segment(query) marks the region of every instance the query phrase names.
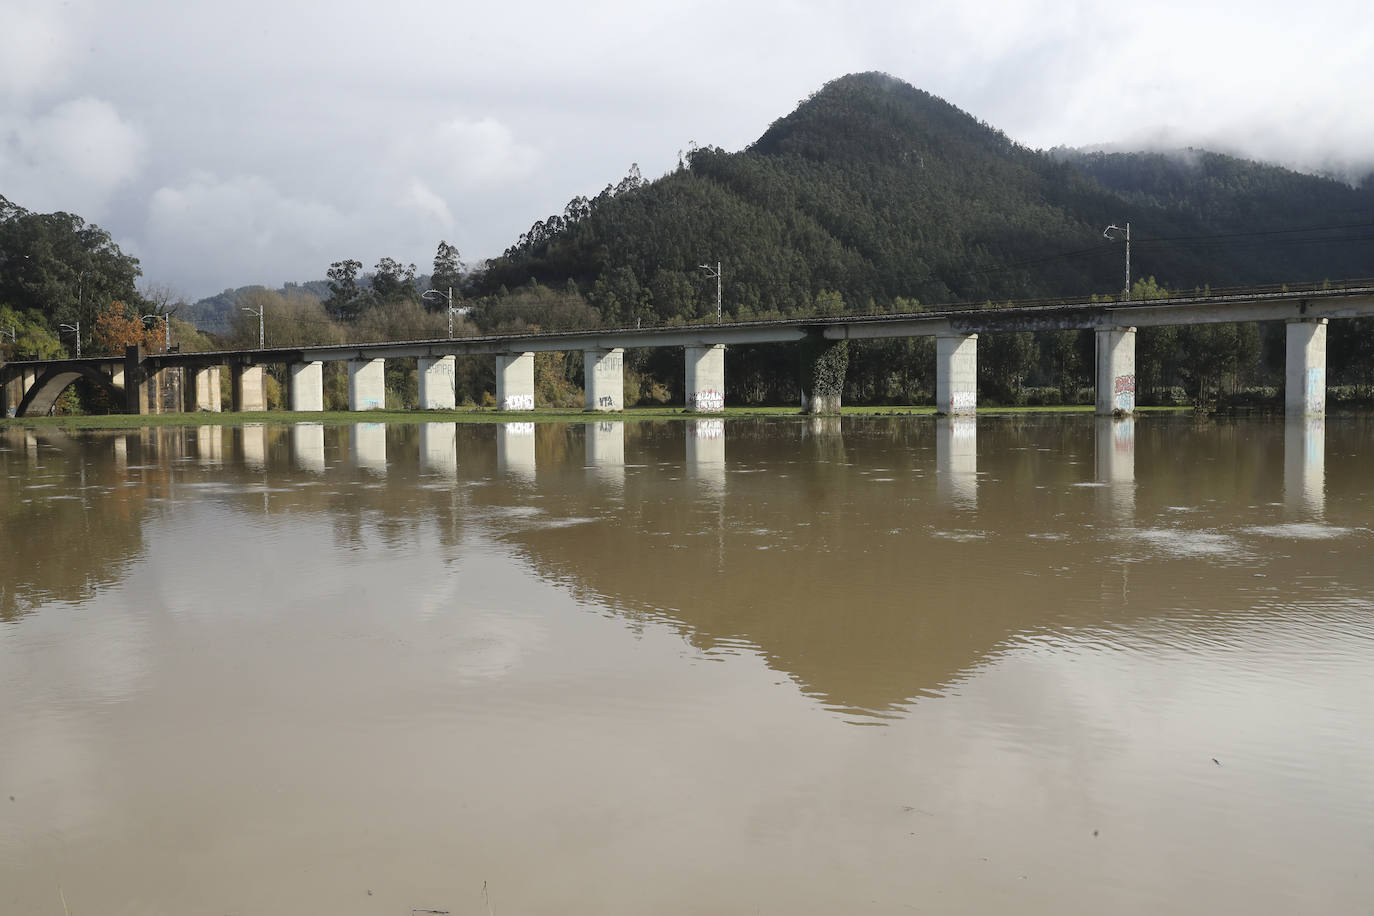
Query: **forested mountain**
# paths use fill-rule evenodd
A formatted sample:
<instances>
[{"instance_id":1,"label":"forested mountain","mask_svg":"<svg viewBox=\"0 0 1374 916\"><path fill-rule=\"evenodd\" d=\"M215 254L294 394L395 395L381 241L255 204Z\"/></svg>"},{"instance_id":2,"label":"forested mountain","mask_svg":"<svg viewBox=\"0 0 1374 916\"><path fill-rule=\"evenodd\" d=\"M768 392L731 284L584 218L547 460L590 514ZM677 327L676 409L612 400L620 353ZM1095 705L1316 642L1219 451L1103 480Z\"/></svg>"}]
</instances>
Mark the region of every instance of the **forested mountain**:
<instances>
[{"instance_id":1,"label":"forested mountain","mask_svg":"<svg viewBox=\"0 0 1374 916\"><path fill-rule=\"evenodd\" d=\"M1374 193L1330 180L1210 153L1107 155L1032 151L934 96L885 75L872 73L837 78L775 123L751 147L734 154L710 147L693 149L677 170L649 183L632 174L593 199L575 198L562 213L535 224L515 245L474 275L469 294L489 297L533 282L563 290L573 284L609 324L696 318L714 313L715 285L698 266L723 262L726 316L904 308L911 304L1119 294L1122 284L1122 245L1102 238L1105 225L1131 223L1133 272L1171 288L1316 281L1374 275Z\"/></svg>"}]
</instances>

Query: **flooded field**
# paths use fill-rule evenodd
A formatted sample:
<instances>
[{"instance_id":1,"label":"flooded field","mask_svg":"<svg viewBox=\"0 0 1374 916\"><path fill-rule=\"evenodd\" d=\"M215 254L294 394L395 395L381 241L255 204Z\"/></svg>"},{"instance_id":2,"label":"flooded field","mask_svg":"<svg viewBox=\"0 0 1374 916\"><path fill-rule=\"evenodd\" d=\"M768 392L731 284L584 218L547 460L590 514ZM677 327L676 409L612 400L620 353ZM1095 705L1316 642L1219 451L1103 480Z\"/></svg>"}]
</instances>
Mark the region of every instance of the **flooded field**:
<instances>
[{"instance_id":1,"label":"flooded field","mask_svg":"<svg viewBox=\"0 0 1374 916\"><path fill-rule=\"evenodd\" d=\"M1374 423L1363 416L1304 423L1155 416L1121 422L1073 416L893 419L205 427L86 432L0 430L0 912L22 914L450 914L1339 913L1366 911L1374 894Z\"/></svg>"}]
</instances>

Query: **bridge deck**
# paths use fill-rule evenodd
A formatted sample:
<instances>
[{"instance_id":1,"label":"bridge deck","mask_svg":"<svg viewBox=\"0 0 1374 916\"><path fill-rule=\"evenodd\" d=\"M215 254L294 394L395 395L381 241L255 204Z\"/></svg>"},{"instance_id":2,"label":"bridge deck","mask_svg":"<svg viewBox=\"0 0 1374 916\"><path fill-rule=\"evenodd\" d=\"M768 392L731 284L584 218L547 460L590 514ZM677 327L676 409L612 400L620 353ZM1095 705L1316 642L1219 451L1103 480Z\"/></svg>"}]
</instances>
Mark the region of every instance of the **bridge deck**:
<instances>
[{"instance_id":1,"label":"bridge deck","mask_svg":"<svg viewBox=\"0 0 1374 916\"><path fill-rule=\"evenodd\" d=\"M435 357L592 349L676 347L796 342L810 335L839 340L1025 331L1158 326L1313 318L1344 318L1374 315L1374 280L1328 289L1241 291L1136 302L1062 301L1051 303L943 307L902 314L854 315L778 319L646 328L615 328L317 346L153 354L144 359L149 368L271 364L359 359ZM123 362L123 357L90 357L80 360L13 361L4 366L5 372L64 364L106 367Z\"/></svg>"}]
</instances>

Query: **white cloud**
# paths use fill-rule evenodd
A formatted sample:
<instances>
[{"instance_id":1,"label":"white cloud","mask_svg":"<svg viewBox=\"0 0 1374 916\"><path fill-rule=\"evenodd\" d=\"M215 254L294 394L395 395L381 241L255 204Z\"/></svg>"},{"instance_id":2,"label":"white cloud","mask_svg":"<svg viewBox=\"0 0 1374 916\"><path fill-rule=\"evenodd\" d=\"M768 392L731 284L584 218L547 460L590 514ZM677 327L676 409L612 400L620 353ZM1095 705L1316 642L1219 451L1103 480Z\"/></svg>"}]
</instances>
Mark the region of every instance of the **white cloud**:
<instances>
[{"instance_id":1,"label":"white cloud","mask_svg":"<svg viewBox=\"0 0 1374 916\"><path fill-rule=\"evenodd\" d=\"M291 280L323 276L326 266L346 248L358 222L330 204L290 197L261 176L243 176L224 179L200 172L179 185L159 187L150 197L144 229L137 248L144 260L145 274L160 281L202 290L254 284L275 285Z\"/></svg>"},{"instance_id":2,"label":"white cloud","mask_svg":"<svg viewBox=\"0 0 1374 916\"><path fill-rule=\"evenodd\" d=\"M61 10L50 3L26 3L10 1L0 3L0 97L22 98L61 81L73 69L69 60L74 48L71 32L60 16Z\"/></svg>"},{"instance_id":3,"label":"white cloud","mask_svg":"<svg viewBox=\"0 0 1374 916\"><path fill-rule=\"evenodd\" d=\"M459 117L447 120L425 132L412 132L398 144L395 154L400 166L417 170L432 184L452 194L483 189L489 191L524 180L539 166L542 156L536 148L519 140L508 126L491 116L473 120Z\"/></svg>"},{"instance_id":4,"label":"white cloud","mask_svg":"<svg viewBox=\"0 0 1374 916\"><path fill-rule=\"evenodd\" d=\"M123 118L111 103L90 97L67 100L37 118L14 117L0 120L0 182L16 196L16 202L36 210L64 209L79 212L86 217L100 217L110 195L136 178L143 164L147 143L141 130Z\"/></svg>"},{"instance_id":5,"label":"white cloud","mask_svg":"<svg viewBox=\"0 0 1374 916\"><path fill-rule=\"evenodd\" d=\"M453 215L445 201L418 178L412 178L409 186L401 201L401 205L409 207L420 213L433 217L438 224L445 228L452 228L454 221Z\"/></svg>"}]
</instances>

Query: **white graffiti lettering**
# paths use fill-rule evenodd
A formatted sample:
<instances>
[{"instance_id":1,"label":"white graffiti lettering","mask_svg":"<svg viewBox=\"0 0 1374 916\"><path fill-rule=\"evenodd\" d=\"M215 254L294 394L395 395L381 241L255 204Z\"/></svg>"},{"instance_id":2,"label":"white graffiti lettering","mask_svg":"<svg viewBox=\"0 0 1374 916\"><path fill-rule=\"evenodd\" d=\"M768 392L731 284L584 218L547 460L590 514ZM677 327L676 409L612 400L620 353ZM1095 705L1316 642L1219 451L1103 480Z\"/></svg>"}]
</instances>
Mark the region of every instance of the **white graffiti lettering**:
<instances>
[{"instance_id":1,"label":"white graffiti lettering","mask_svg":"<svg viewBox=\"0 0 1374 916\"><path fill-rule=\"evenodd\" d=\"M951 394L950 405L951 412L963 412L976 410L976 392L972 391L958 391Z\"/></svg>"},{"instance_id":2,"label":"white graffiti lettering","mask_svg":"<svg viewBox=\"0 0 1374 916\"><path fill-rule=\"evenodd\" d=\"M704 412L718 412L724 410L724 392L714 389L703 389L692 394L689 399L689 408Z\"/></svg>"},{"instance_id":3,"label":"white graffiti lettering","mask_svg":"<svg viewBox=\"0 0 1374 916\"><path fill-rule=\"evenodd\" d=\"M511 395L504 398L502 405L502 410L509 411L530 410L534 410L534 395Z\"/></svg>"}]
</instances>

